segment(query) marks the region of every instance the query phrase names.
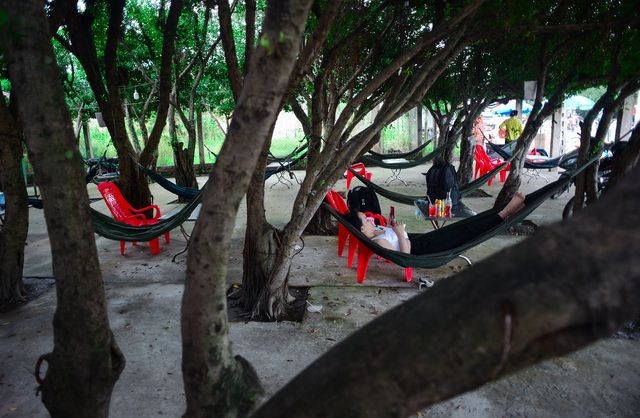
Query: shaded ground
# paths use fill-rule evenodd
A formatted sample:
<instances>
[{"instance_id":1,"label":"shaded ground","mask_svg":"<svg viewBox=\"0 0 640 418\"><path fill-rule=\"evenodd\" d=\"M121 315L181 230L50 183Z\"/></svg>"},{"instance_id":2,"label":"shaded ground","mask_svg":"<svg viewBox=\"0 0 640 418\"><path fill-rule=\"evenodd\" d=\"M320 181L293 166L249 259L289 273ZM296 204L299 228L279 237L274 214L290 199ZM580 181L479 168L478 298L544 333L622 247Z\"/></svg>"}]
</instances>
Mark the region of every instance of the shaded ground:
<instances>
[{"instance_id":1,"label":"shaded ground","mask_svg":"<svg viewBox=\"0 0 640 418\"><path fill-rule=\"evenodd\" d=\"M24 289L23 300L17 301L1 306L0 307L0 313L4 313L18 308L36 299L54 286L55 286L55 278L24 277L23 279Z\"/></svg>"},{"instance_id":2,"label":"shaded ground","mask_svg":"<svg viewBox=\"0 0 640 418\"><path fill-rule=\"evenodd\" d=\"M243 288L239 285L234 283L227 291L227 309L228 317L230 322L247 322L251 321L264 322L295 322L299 323L303 321L307 300L309 287L289 287L289 293L296 298L288 306L283 316L276 319L271 318L264 314L260 315L252 315L251 312L247 312L241 301Z\"/></svg>"},{"instance_id":3,"label":"shaded ground","mask_svg":"<svg viewBox=\"0 0 640 418\"><path fill-rule=\"evenodd\" d=\"M357 284L355 269L346 268L346 258L336 257L336 236L304 236L304 250L294 260L291 271L291 285L296 289L306 289L306 295L299 297L302 322L270 322L248 321L241 314L228 326L234 354L243 355L256 369L269 397L312 362L363 325L413 297L428 295L429 288L418 289L418 278L429 277L436 283L454 278L457 272L469 267L460 259L436 269L414 269L414 281L406 283L403 268L373 259L364 284ZM185 408L181 370L180 309L186 264L186 255L178 256L175 263L170 259L186 245L183 235L174 230L170 244L161 243L160 255L151 256L147 243L127 247L125 255L120 254L118 242L96 237L109 312L109 320L115 337L128 363L113 392L110 417L180 417ZM547 361L421 411L416 411L415 416L471 418L484 417L637 417L640 410L640 345L637 322L629 324L612 338L606 338L578 352ZM35 394L34 365L40 355L51 351L53 344L52 319L57 304L52 279L35 279L52 276L50 253L42 212L30 208L29 244L25 256L25 275L31 277L29 302L0 315L0 418L46 418L48 414ZM266 188L266 211L270 222L278 228L286 223L296 188L288 189L271 178ZM242 205L231 245L227 283L229 289L238 289L242 277L243 209ZM464 254L476 262L524 239L530 230L514 230L495 237ZM528 217L531 229L543 228L559 220L569 195L565 194L557 200L547 202ZM415 196L424 192L424 166L401 172L408 186L395 182L390 189ZM465 204L479 212L490 208L502 185L498 180L481 189L489 196L464 198ZM407 223L409 231L422 231L429 227L425 221L414 216L413 208L396 205L396 217ZM174 196L164 194L153 185L154 200L163 210L171 208ZM525 193L546 184L543 180L535 179L523 185ZM388 170L372 168L374 181L381 181L388 177ZM97 210L106 210L99 200L91 205ZM391 203L381 198L381 204L385 211ZM335 188L341 192L345 189L343 180ZM90 196L99 195L90 185ZM320 308L310 312L311 305Z\"/></svg>"}]
</instances>

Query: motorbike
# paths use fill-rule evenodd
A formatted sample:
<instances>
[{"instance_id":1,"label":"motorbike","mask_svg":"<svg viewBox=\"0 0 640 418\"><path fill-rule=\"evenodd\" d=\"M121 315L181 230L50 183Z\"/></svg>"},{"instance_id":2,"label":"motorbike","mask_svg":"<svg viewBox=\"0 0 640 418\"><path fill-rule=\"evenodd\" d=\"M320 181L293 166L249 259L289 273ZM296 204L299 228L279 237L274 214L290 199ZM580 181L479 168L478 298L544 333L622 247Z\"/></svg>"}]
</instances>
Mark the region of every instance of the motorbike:
<instances>
[{"instance_id":1,"label":"motorbike","mask_svg":"<svg viewBox=\"0 0 640 418\"><path fill-rule=\"evenodd\" d=\"M596 181L597 181L597 191L599 196L606 187L613 168L613 157L616 153L621 151L626 143L618 142L609 150L605 150L599 164ZM577 149L571 153L567 154L568 159L560 162L559 166L565 170L560 177L570 175L571 171L577 167ZM575 196L572 196L568 201L563 209L562 218L567 219L573 215L573 211ZM558 197L563 193L568 192L571 186L576 181L572 180L566 187L551 196L552 200ZM575 152L575 156L570 155Z\"/></svg>"},{"instance_id":2,"label":"motorbike","mask_svg":"<svg viewBox=\"0 0 640 418\"><path fill-rule=\"evenodd\" d=\"M85 159L84 163L87 167L86 176L87 182L93 182L94 184L98 184L109 181L113 182L119 180L119 172L118 157L106 157L106 150L102 157Z\"/></svg>"}]
</instances>

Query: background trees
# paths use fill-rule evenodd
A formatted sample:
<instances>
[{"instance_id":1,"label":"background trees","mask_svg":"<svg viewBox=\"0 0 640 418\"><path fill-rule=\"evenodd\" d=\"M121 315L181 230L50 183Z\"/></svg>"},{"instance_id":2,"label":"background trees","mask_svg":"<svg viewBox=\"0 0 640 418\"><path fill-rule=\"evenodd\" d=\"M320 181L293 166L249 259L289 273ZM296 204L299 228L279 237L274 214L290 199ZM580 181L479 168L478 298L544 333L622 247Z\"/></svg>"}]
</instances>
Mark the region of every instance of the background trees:
<instances>
[{"instance_id":1,"label":"background trees","mask_svg":"<svg viewBox=\"0 0 640 418\"><path fill-rule=\"evenodd\" d=\"M245 269L246 309L276 317L286 308L288 271L297 239L317 210L325 194L354 158L371 147L384 127L425 99L440 113L446 100L457 133L466 131L484 97L514 94L523 78L538 80L538 95L519 149L527 149L536 126L558 106L564 94L588 84L583 76L586 61L595 68L607 68L608 64L591 53L595 44L607 49L620 30L631 30L637 11L626 4L559 5L554 2L530 2L522 15L518 1L499 11L487 1L462 2L445 7L439 2L315 2L310 20L304 21L310 2L272 1L267 8L263 34L253 37L254 2L245 2L246 54L252 54L255 37L259 46L253 59L246 59L233 34L234 15L223 0L217 6L228 77L237 104L220 160L210 177L211 192L206 195L189 254L183 312L184 375L189 399L189 415L230 408L235 395L243 397L242 412L250 409L260 391L249 366L233 356L227 342L224 285L226 270L226 248L241 195L248 189L249 213L245 255L261 254L260 269ZM107 414L109 392L124 362L108 328L94 243L92 239L77 144L58 84L47 86L41 78L29 84L21 72L41 68L44 62L53 62L47 36L41 28L25 27L28 43L18 46L14 37L1 40L23 120L31 122L24 132L41 185L50 234L55 243L53 253L60 307L55 322L57 331L54 352L46 357L50 365L42 390L47 391L46 405L74 411L67 394L56 392L56 380L69 369L72 388L84 388L79 404L94 416ZM192 126L198 88L192 88L201 74L220 73L204 64L217 38L205 30L209 8L186 2L193 14L193 33L180 26L182 1L158 2L157 28L162 28L163 37L142 39L148 60L134 62L143 52L128 53L140 45L126 36L125 2L91 1L80 11L74 2L60 1L48 8L51 33L64 23L56 38L79 59L120 155L124 190L140 205L149 197L145 179L135 173L129 154L135 149L128 136L120 83L137 71L156 94L155 124L140 155L140 163L149 165L172 102L188 126ZM276 115L288 103L302 120L309 137L307 172L295 202L290 222L281 231L266 223L262 201L264 161ZM42 22L41 4L32 1L24 11L4 0L0 4L12 17L23 16L22 23ZM485 96L455 81L465 73L487 84ZM515 164L503 198L517 187L519 162ZM621 259L620 277L634 269L633 260ZM635 295L636 289L620 279L620 294ZM87 374L98 373L106 379L86 386ZM184 41L186 32L194 35L194 43L184 42L175 55L176 40ZM412 393L411 405L436 399ZM375 110L372 124L359 128L358 122ZM612 246L606 250L624 254L635 246ZM77 364L71 365L71 347L82 352ZM591 31L585 45L574 35L579 31ZM624 316L622 307L608 320L607 327ZM50 64L45 73L49 80L57 79ZM242 70L251 61L253 66L244 80ZM590 228L583 237L593 239L597 231ZM122 66L120 51L132 61ZM442 397L469 387L460 385ZM90 352L89 343L95 343L101 350ZM589 74L592 81L608 72ZM234 385L223 385L231 373ZM141 69L153 69L155 79ZM477 71L485 71L490 77L478 77ZM577 254L585 257L591 247ZM179 93L189 91L188 100ZM499 38L501 31L511 36ZM3 133L3 141L13 137Z\"/></svg>"}]
</instances>

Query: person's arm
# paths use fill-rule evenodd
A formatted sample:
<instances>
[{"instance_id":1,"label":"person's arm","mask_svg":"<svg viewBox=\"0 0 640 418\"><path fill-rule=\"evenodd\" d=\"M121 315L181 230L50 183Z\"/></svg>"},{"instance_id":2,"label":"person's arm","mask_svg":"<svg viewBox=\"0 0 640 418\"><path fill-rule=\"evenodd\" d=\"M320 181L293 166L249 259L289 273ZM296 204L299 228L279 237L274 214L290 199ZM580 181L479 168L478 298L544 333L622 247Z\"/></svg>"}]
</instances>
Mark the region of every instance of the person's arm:
<instances>
[{"instance_id":1,"label":"person's arm","mask_svg":"<svg viewBox=\"0 0 640 418\"><path fill-rule=\"evenodd\" d=\"M405 224L401 223L397 221L393 221L392 226L393 231L395 232L398 238L399 243L400 251L404 253L410 253L411 249L411 244L406 233L405 228Z\"/></svg>"}]
</instances>

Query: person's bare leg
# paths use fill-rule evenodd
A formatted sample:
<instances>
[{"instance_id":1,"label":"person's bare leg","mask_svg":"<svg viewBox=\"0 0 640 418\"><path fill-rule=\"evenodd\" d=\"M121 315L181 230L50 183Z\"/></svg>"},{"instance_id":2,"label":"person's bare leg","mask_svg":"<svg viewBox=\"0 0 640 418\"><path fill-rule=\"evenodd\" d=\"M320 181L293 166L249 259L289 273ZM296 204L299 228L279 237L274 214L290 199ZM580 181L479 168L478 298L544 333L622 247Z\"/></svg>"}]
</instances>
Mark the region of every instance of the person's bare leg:
<instances>
[{"instance_id":1,"label":"person's bare leg","mask_svg":"<svg viewBox=\"0 0 640 418\"><path fill-rule=\"evenodd\" d=\"M510 202L507 204L503 210L499 212L499 216L504 219L516 213L524 208L525 206L524 204L525 196L521 191L517 191L514 195Z\"/></svg>"}]
</instances>

